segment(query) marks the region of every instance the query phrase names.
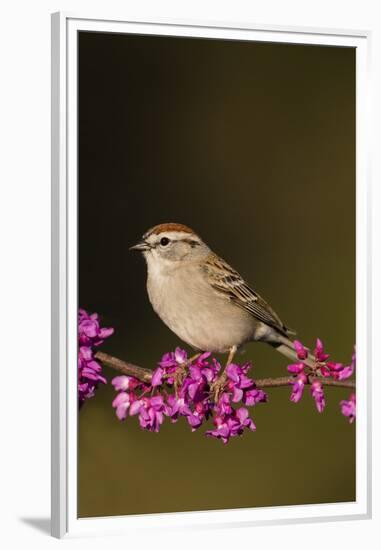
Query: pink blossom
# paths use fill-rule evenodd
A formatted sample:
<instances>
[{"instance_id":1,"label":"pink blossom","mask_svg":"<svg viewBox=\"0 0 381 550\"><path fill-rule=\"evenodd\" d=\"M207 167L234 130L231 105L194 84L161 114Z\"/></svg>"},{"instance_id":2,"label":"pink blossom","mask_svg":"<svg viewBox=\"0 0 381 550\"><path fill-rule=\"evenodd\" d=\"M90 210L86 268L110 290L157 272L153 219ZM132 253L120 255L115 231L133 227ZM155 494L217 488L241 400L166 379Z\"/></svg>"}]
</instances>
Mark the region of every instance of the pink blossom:
<instances>
[{"instance_id":1,"label":"pink blossom","mask_svg":"<svg viewBox=\"0 0 381 550\"><path fill-rule=\"evenodd\" d=\"M292 364L287 366L287 369L290 373L295 374L299 374L304 371L305 366L304 363L295 363L297 364Z\"/></svg>"},{"instance_id":2,"label":"pink blossom","mask_svg":"<svg viewBox=\"0 0 381 550\"><path fill-rule=\"evenodd\" d=\"M314 380L311 385L311 394L315 401L316 407L319 413L323 412L323 411L325 407L325 400L322 382L318 380Z\"/></svg>"},{"instance_id":3,"label":"pink blossom","mask_svg":"<svg viewBox=\"0 0 381 550\"><path fill-rule=\"evenodd\" d=\"M294 347L297 353L298 358L301 360L305 360L308 356L308 349L304 347L302 343L300 341L296 340L294 342Z\"/></svg>"},{"instance_id":4,"label":"pink blossom","mask_svg":"<svg viewBox=\"0 0 381 550\"><path fill-rule=\"evenodd\" d=\"M104 328L100 327L99 318L96 313L88 314L84 309L80 309L78 313L78 340L79 344L78 359L78 395L79 407L81 407L86 400L94 396L99 383L106 384L107 382L105 378L102 374L102 367L94 358L93 351L93 347L96 347L103 343L104 339L110 336L113 332L113 328Z\"/></svg>"},{"instance_id":5,"label":"pink blossom","mask_svg":"<svg viewBox=\"0 0 381 550\"><path fill-rule=\"evenodd\" d=\"M307 377L304 373L300 373L297 378L295 382L292 382L293 386L292 392L290 398L291 401L295 403L299 402L303 394L304 388L307 381Z\"/></svg>"},{"instance_id":6,"label":"pink blossom","mask_svg":"<svg viewBox=\"0 0 381 550\"><path fill-rule=\"evenodd\" d=\"M138 380L135 378L131 376L122 375L120 376L114 377L112 381L112 385L114 386L115 390L120 391L132 390L136 388L140 384Z\"/></svg>"},{"instance_id":7,"label":"pink blossom","mask_svg":"<svg viewBox=\"0 0 381 550\"><path fill-rule=\"evenodd\" d=\"M164 413L165 409L163 397L158 395L149 398L145 397L135 400L130 407L130 416L137 414L139 415L139 422L141 427L150 431L158 432L160 427L164 420Z\"/></svg>"},{"instance_id":8,"label":"pink blossom","mask_svg":"<svg viewBox=\"0 0 381 550\"><path fill-rule=\"evenodd\" d=\"M176 422L180 416L188 416L192 414L190 407L187 402L186 397L183 395L178 396L171 394L167 398L166 415L170 417L174 423Z\"/></svg>"},{"instance_id":9,"label":"pink blossom","mask_svg":"<svg viewBox=\"0 0 381 550\"><path fill-rule=\"evenodd\" d=\"M151 384L153 387L160 386L163 382L163 376L165 373L165 369L159 366L159 367L154 370L152 374Z\"/></svg>"},{"instance_id":10,"label":"pink blossom","mask_svg":"<svg viewBox=\"0 0 381 550\"><path fill-rule=\"evenodd\" d=\"M112 405L116 410L116 414L119 420L124 420L127 416L128 409L133 401L133 393L120 392L113 401Z\"/></svg>"},{"instance_id":11,"label":"pink blossom","mask_svg":"<svg viewBox=\"0 0 381 550\"><path fill-rule=\"evenodd\" d=\"M340 402L341 410L342 414L347 417L350 423L353 423L356 417L356 396L353 392L348 399L349 400L343 400Z\"/></svg>"},{"instance_id":12,"label":"pink blossom","mask_svg":"<svg viewBox=\"0 0 381 550\"><path fill-rule=\"evenodd\" d=\"M324 347L322 342L318 337L316 341L316 346L314 352L315 359L319 362L323 363L328 359L329 355L325 353L324 352Z\"/></svg>"},{"instance_id":13,"label":"pink blossom","mask_svg":"<svg viewBox=\"0 0 381 550\"><path fill-rule=\"evenodd\" d=\"M231 414L217 415L214 419L215 430L207 430L206 435L212 437L222 440L226 445L230 438L242 434L246 428L252 431L256 431L256 426L250 417L247 409L243 407L236 410L232 410Z\"/></svg>"}]
</instances>

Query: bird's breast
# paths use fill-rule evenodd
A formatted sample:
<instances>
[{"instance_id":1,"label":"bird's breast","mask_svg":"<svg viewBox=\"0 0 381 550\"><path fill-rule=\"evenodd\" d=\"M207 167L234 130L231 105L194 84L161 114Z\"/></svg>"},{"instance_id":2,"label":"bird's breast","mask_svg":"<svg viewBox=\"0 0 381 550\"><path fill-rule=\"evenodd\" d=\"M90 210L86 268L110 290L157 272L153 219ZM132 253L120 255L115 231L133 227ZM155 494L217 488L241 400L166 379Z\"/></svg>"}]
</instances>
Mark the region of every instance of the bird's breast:
<instances>
[{"instance_id":1,"label":"bird's breast","mask_svg":"<svg viewBox=\"0 0 381 550\"><path fill-rule=\"evenodd\" d=\"M249 314L232 304L228 299L220 297L209 284L205 276L197 266L193 267L188 266L187 269L158 270L148 269L147 289L150 301L155 311L166 325L182 340L193 347L203 351L224 352L234 345L239 346L252 339L255 321Z\"/></svg>"}]
</instances>

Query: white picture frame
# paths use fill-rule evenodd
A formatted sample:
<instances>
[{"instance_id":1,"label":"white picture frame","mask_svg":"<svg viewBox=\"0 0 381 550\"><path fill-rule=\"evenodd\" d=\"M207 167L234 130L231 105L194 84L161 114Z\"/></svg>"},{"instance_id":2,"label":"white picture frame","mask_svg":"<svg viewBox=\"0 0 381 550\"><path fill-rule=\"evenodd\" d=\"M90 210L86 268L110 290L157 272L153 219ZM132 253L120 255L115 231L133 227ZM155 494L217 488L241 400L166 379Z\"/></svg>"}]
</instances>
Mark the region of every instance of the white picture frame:
<instances>
[{"instance_id":1,"label":"white picture frame","mask_svg":"<svg viewBox=\"0 0 381 550\"><path fill-rule=\"evenodd\" d=\"M370 315L371 295L369 143L370 139L369 88L369 54L370 32L361 30L351 30L268 26L243 23L223 23L166 20L126 21L117 17L97 17L67 13L54 13L52 17L52 535L56 537L124 533L133 528L180 526L253 525L296 522L369 518L371 514L371 487L370 380L371 376ZM77 33L82 30L112 32L237 39L286 43L330 45L356 48L356 190L357 194L356 273L356 340L358 364L366 365L366 369L358 369L356 381L357 404L356 469L356 502L346 503L191 512L80 519L77 514L77 233Z\"/></svg>"}]
</instances>

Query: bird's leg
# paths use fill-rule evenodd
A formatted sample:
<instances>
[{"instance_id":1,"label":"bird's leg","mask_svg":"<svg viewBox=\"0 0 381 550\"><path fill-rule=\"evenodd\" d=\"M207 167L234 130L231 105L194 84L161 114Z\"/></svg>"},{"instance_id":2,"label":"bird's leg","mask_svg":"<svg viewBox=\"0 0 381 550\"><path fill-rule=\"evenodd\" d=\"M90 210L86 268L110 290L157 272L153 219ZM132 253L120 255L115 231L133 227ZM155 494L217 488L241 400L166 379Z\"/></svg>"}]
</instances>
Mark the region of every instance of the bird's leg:
<instances>
[{"instance_id":1,"label":"bird's leg","mask_svg":"<svg viewBox=\"0 0 381 550\"><path fill-rule=\"evenodd\" d=\"M227 378L226 370L228 366L232 363L234 357L237 351L237 346L235 345L229 349L229 353L228 357L227 362L223 371L216 381L214 383L211 388L211 393L213 394L215 404L218 400L219 396L225 385Z\"/></svg>"},{"instance_id":2,"label":"bird's leg","mask_svg":"<svg viewBox=\"0 0 381 550\"><path fill-rule=\"evenodd\" d=\"M201 354L202 353L198 353L189 358L183 363L179 365L174 374L174 383L175 393L177 396L178 392L178 387L182 384L184 377L186 373L187 367L191 365Z\"/></svg>"},{"instance_id":3,"label":"bird's leg","mask_svg":"<svg viewBox=\"0 0 381 550\"><path fill-rule=\"evenodd\" d=\"M189 366L191 364L197 359L201 356L201 352L198 353L194 355L185 362L186 366Z\"/></svg>"}]
</instances>

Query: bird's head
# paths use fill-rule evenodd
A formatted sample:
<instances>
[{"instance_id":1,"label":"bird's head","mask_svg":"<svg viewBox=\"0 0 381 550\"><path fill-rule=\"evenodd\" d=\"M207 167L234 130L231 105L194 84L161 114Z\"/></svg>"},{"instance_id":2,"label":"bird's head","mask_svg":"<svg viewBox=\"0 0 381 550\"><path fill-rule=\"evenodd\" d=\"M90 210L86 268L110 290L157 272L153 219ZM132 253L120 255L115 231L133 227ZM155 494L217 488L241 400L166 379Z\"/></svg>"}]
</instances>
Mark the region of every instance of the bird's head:
<instances>
[{"instance_id":1,"label":"bird's head","mask_svg":"<svg viewBox=\"0 0 381 550\"><path fill-rule=\"evenodd\" d=\"M142 252L148 264L174 265L178 265L181 262L196 261L207 255L210 251L206 244L202 240L192 229L182 224L174 223L165 223L156 226L148 230L143 236L141 241L129 249Z\"/></svg>"}]
</instances>

